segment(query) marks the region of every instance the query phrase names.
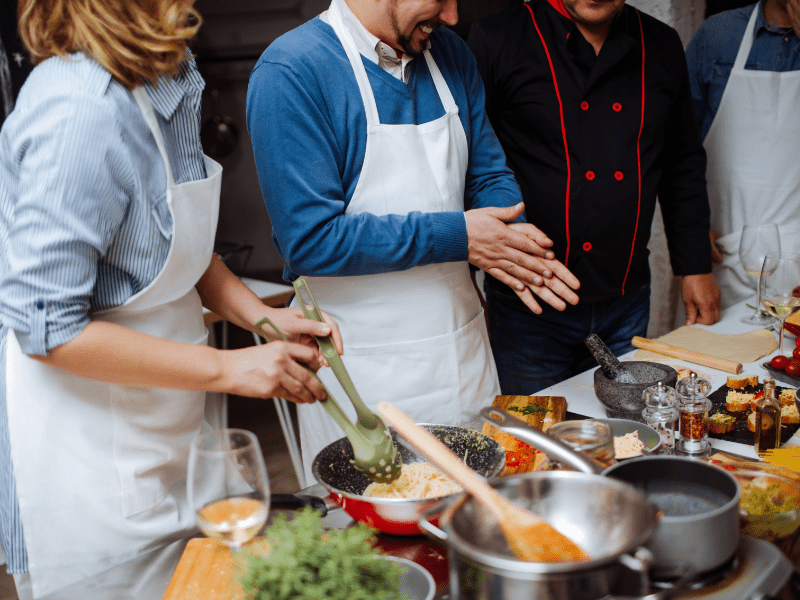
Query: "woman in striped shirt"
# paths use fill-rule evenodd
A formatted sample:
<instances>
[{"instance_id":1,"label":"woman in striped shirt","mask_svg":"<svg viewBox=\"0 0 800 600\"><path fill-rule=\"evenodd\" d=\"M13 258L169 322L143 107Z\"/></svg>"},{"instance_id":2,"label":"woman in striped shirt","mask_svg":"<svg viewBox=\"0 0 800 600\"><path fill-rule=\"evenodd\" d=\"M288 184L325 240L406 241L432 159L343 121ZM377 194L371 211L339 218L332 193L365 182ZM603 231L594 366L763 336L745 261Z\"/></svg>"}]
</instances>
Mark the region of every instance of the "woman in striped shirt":
<instances>
[{"instance_id":1,"label":"woman in striped shirt","mask_svg":"<svg viewBox=\"0 0 800 600\"><path fill-rule=\"evenodd\" d=\"M200 97L204 84L186 45L201 23L189 0L19 0L20 32L36 64L0 134L0 533L10 572L14 574L21 598L42 596L185 535L193 529L194 517L184 501L188 446L201 427L205 390L262 398L280 396L301 404L325 398L325 391L302 365L317 369L323 361L311 336L333 333L338 347L342 344L335 324L305 320L297 309L268 309L211 253L219 195L220 166L203 156L199 140ZM206 346L201 304L250 331L265 314L294 340L223 352ZM131 582L117 582L122 593Z\"/></svg>"}]
</instances>

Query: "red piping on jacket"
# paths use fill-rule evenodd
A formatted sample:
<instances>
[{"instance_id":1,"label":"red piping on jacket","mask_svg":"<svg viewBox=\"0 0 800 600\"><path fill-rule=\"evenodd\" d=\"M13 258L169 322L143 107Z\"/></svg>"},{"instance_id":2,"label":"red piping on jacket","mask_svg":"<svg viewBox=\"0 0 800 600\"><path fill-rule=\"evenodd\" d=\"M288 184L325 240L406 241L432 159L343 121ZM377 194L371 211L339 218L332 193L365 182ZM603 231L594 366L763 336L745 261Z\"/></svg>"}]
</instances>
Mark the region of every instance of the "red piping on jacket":
<instances>
[{"instance_id":1,"label":"red piping on jacket","mask_svg":"<svg viewBox=\"0 0 800 600\"><path fill-rule=\"evenodd\" d=\"M642 52L641 73L641 96L640 127L636 143L638 185L637 208L637 215L629 259L622 285L621 294L625 294L625 286L632 261L638 229L641 205L642 181L640 147L640 142L643 129L645 104L645 45L643 33L643 28L639 11L635 9L639 23ZM564 118L563 105L551 56L547 45L542 35L530 6L526 3L525 5L531 15L531 19L544 48L550 68L559 107L560 118L567 168L566 204L565 208L566 222L566 254L564 263L567 267L570 247L569 226L569 209L571 178L571 170ZM571 19L564 8L562 0L547 0L550 5L561 14Z\"/></svg>"},{"instance_id":2,"label":"red piping on jacket","mask_svg":"<svg viewBox=\"0 0 800 600\"><path fill-rule=\"evenodd\" d=\"M568 13L565 8L563 4L563 0L548 0L548 1L552 7L564 16L572 20L572 17Z\"/></svg>"},{"instance_id":3,"label":"red piping on jacket","mask_svg":"<svg viewBox=\"0 0 800 600\"><path fill-rule=\"evenodd\" d=\"M570 248L569 219L570 190L571 184L571 169L565 125L563 107L553 63L546 43L539 29L532 10L528 4L524 4L530 13L535 28L543 45L549 64L556 94L559 106L559 110L562 136L564 146L567 169L566 204L565 209L566 221L566 253L564 265L568 265L569 252ZM560 2L560 0L547 0L550 2L556 1Z\"/></svg>"},{"instance_id":4,"label":"red piping on jacket","mask_svg":"<svg viewBox=\"0 0 800 600\"><path fill-rule=\"evenodd\" d=\"M641 204L642 182L642 178L640 148L640 142L643 129L645 102L645 47L641 17L638 9L636 12L638 19L640 30L642 56L641 79L642 86L641 91L641 116L639 133L637 139L636 149L637 157L638 185L637 216L635 224L634 235L628 264L622 286L622 294L624 297L626 281L632 262L638 228Z\"/></svg>"}]
</instances>

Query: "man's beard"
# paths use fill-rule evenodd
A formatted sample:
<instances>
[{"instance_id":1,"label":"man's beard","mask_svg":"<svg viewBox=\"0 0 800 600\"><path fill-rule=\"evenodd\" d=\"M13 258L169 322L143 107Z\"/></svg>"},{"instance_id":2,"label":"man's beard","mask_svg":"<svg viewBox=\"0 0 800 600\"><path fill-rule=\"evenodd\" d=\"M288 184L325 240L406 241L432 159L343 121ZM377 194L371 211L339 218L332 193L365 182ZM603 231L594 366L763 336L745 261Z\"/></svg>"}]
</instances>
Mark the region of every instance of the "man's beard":
<instances>
[{"instance_id":1,"label":"man's beard","mask_svg":"<svg viewBox=\"0 0 800 600\"><path fill-rule=\"evenodd\" d=\"M427 40L421 41L415 48L412 37L417 27L413 29L410 36L403 35L400 31L394 10L391 14L391 24L398 44L405 54L413 58L419 58L427 48ZM431 25L431 27L435 29L438 25Z\"/></svg>"}]
</instances>

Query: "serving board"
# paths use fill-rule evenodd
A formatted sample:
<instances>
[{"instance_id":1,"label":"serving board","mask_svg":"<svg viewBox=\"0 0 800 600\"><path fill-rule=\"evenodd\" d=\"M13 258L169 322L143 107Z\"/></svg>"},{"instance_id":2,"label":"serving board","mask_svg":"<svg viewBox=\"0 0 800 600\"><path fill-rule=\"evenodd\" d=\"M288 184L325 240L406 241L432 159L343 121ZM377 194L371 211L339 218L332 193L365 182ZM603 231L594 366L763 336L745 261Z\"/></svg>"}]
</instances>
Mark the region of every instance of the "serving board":
<instances>
[{"instance_id":1,"label":"serving board","mask_svg":"<svg viewBox=\"0 0 800 600\"><path fill-rule=\"evenodd\" d=\"M726 433L714 433L709 430L709 437L751 445L754 443L754 433L747 428L747 419L752 410L736 413L726 410L726 397L730 388L724 385L709 395L712 405L709 416L717 412L734 416L736 420L736 426L733 431ZM800 427L800 424L781 424L781 443L787 442ZM755 386L749 386L735 391L751 394L763 390L763 384ZM780 394L782 390L791 388L780 387L776 386L776 397Z\"/></svg>"},{"instance_id":2,"label":"serving board","mask_svg":"<svg viewBox=\"0 0 800 600\"><path fill-rule=\"evenodd\" d=\"M497 395L492 403L492 407L502 409L531 426L545 433L553 424L566 420L566 398L559 396L541 396ZM507 464L500 475L504 476L537 470L546 466L546 456L538 451L534 451L515 437L498 429L487 422L483 424L482 434L492 438L502 445L506 451ZM519 454L516 459L512 458L515 454Z\"/></svg>"},{"instance_id":3,"label":"serving board","mask_svg":"<svg viewBox=\"0 0 800 600\"><path fill-rule=\"evenodd\" d=\"M163 600L244 600L244 592L238 583L231 551L224 543L208 538L194 538L189 541L183 553L164 596Z\"/></svg>"}]
</instances>

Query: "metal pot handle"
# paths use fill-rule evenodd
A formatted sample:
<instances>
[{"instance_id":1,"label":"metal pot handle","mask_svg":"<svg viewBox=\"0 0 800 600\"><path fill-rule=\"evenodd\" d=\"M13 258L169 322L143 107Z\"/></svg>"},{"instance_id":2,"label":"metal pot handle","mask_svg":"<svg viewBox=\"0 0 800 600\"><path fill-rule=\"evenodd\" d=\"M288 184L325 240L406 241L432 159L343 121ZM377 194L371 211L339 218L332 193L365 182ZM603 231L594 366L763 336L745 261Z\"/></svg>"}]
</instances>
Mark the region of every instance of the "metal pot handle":
<instances>
[{"instance_id":1,"label":"metal pot handle","mask_svg":"<svg viewBox=\"0 0 800 600\"><path fill-rule=\"evenodd\" d=\"M599 463L574 450L563 442L536 429L502 409L491 407L486 407L480 410L480 415L489 423L495 427L518 438L524 442L543 452L549 457L587 474L601 474L605 467Z\"/></svg>"},{"instance_id":2,"label":"metal pot handle","mask_svg":"<svg viewBox=\"0 0 800 600\"><path fill-rule=\"evenodd\" d=\"M444 542L448 542L448 537L446 533L438 527L432 524L430 520L437 519L443 515L448 505L449 500L444 500L429 508L418 518L418 525L421 531L432 539Z\"/></svg>"},{"instance_id":3,"label":"metal pot handle","mask_svg":"<svg viewBox=\"0 0 800 600\"><path fill-rule=\"evenodd\" d=\"M658 592L642 596L632 597L628 596L610 595L606 596L601 600L670 600L689 587L697 575L697 571L688 564L684 563L679 565L680 575L678 579L669 587ZM627 563L624 565L631 568Z\"/></svg>"},{"instance_id":4,"label":"metal pot handle","mask_svg":"<svg viewBox=\"0 0 800 600\"><path fill-rule=\"evenodd\" d=\"M295 510L310 506L315 509L320 511L323 517L327 515L328 508L325 502L322 498L308 495L296 494L272 494L270 498L270 509L284 509Z\"/></svg>"}]
</instances>

